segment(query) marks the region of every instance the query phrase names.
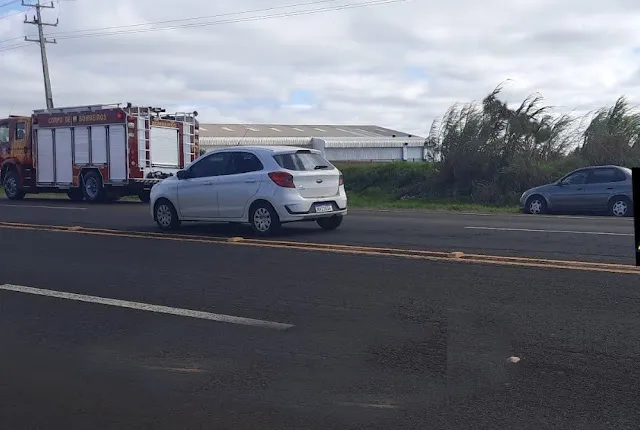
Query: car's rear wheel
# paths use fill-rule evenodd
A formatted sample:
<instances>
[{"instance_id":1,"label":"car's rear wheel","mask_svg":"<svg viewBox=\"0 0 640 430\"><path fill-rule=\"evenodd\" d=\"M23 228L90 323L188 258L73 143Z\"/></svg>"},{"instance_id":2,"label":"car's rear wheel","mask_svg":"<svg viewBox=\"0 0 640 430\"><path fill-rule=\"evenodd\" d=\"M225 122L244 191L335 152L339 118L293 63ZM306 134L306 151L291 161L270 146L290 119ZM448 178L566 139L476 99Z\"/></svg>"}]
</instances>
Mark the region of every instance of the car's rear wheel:
<instances>
[{"instance_id":1,"label":"car's rear wheel","mask_svg":"<svg viewBox=\"0 0 640 430\"><path fill-rule=\"evenodd\" d=\"M154 207L154 219L159 228L163 230L171 230L176 229L180 226L181 222L178 217L177 212L173 204L166 199L162 198L157 201Z\"/></svg>"},{"instance_id":2,"label":"car's rear wheel","mask_svg":"<svg viewBox=\"0 0 640 430\"><path fill-rule=\"evenodd\" d=\"M319 226L325 230L334 230L338 228L341 224L343 220L343 216L339 215L335 215L327 218L321 218L316 221Z\"/></svg>"},{"instance_id":3,"label":"car's rear wheel","mask_svg":"<svg viewBox=\"0 0 640 430\"><path fill-rule=\"evenodd\" d=\"M623 217L630 216L632 212L632 205L630 199L623 196L612 198L609 203L609 214L616 217Z\"/></svg>"},{"instance_id":4,"label":"car's rear wheel","mask_svg":"<svg viewBox=\"0 0 640 430\"><path fill-rule=\"evenodd\" d=\"M249 217L249 222L255 233L261 236L268 236L274 234L280 229L281 225L278 215L271 205L266 202L257 202L252 206Z\"/></svg>"},{"instance_id":5,"label":"car's rear wheel","mask_svg":"<svg viewBox=\"0 0 640 430\"><path fill-rule=\"evenodd\" d=\"M547 206L546 201L541 195L535 195L530 197L527 201L525 209L528 214L543 214L547 212Z\"/></svg>"}]
</instances>

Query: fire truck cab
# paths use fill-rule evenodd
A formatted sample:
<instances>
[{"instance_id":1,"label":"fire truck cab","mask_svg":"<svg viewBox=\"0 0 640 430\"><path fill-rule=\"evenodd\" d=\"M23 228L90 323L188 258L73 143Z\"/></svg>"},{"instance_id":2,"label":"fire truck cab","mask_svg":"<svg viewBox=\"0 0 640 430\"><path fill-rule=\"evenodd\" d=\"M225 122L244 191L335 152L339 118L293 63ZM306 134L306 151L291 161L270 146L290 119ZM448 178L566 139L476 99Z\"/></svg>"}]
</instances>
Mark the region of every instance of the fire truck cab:
<instances>
[{"instance_id":1,"label":"fire truck cab","mask_svg":"<svg viewBox=\"0 0 640 430\"><path fill-rule=\"evenodd\" d=\"M119 104L58 108L33 111L32 116L12 116L0 120L0 180L9 199L20 200L27 194L64 192L74 201L102 202L116 200L122 196L135 195L147 203L152 185L167 177L173 175L199 156L199 124L196 118L198 112L166 114L164 109L148 107L135 107L128 103L123 108Z\"/></svg>"}]
</instances>

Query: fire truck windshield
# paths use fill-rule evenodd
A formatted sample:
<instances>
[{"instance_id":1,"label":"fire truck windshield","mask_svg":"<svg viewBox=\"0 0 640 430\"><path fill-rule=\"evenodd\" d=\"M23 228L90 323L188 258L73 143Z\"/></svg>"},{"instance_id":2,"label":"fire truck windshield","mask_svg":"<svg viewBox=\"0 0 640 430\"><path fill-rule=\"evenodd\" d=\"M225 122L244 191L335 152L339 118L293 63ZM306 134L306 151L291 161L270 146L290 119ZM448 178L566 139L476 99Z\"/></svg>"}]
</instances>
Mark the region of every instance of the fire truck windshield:
<instances>
[{"instance_id":1,"label":"fire truck windshield","mask_svg":"<svg viewBox=\"0 0 640 430\"><path fill-rule=\"evenodd\" d=\"M0 143L8 143L9 141L9 126L6 124L0 124Z\"/></svg>"}]
</instances>

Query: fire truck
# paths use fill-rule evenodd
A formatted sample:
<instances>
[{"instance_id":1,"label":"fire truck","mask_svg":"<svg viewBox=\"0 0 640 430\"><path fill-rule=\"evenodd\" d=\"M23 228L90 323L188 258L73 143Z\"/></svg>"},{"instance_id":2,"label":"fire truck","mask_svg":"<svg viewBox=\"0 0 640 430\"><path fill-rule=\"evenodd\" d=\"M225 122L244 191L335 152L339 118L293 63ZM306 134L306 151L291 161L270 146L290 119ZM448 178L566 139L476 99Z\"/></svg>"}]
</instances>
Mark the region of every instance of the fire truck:
<instances>
[{"instance_id":1,"label":"fire truck","mask_svg":"<svg viewBox=\"0 0 640 430\"><path fill-rule=\"evenodd\" d=\"M72 201L106 202L130 195L137 196L144 202L148 202L151 186L165 178L173 175L199 156L199 124L196 118L197 112L168 114L160 108L134 106L128 104L97 105L34 110L30 116L12 116L0 120L0 181L9 200L21 200L26 194L49 193L66 193Z\"/></svg>"}]
</instances>

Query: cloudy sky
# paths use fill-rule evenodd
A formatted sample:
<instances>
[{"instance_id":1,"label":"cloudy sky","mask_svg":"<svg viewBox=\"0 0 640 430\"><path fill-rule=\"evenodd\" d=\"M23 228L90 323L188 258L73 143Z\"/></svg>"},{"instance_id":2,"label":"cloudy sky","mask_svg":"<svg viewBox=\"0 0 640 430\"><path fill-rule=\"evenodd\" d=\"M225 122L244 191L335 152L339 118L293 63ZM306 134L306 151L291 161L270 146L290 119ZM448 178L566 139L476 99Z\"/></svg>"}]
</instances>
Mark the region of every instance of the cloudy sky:
<instances>
[{"instance_id":1,"label":"cloudy sky","mask_svg":"<svg viewBox=\"0 0 640 430\"><path fill-rule=\"evenodd\" d=\"M583 112L613 103L622 93L637 103L640 80L640 2L636 0L609 0L605 3L593 0L335 0L108 0L54 0L55 9L44 10L47 21L61 20L59 26L45 31L59 43L47 45L55 105L60 106L128 101L180 110L199 110L201 122L376 124L424 135L435 117L442 115L451 103L480 99L500 83L510 78L504 94L510 102L518 102L529 93L540 92L557 110ZM36 27L23 24L21 1L0 0L0 64L0 116L28 112L45 104L38 45L23 42L23 35L35 36Z\"/></svg>"}]
</instances>

